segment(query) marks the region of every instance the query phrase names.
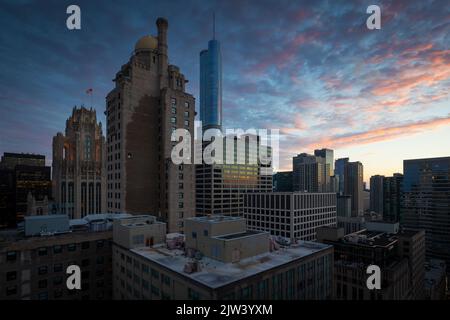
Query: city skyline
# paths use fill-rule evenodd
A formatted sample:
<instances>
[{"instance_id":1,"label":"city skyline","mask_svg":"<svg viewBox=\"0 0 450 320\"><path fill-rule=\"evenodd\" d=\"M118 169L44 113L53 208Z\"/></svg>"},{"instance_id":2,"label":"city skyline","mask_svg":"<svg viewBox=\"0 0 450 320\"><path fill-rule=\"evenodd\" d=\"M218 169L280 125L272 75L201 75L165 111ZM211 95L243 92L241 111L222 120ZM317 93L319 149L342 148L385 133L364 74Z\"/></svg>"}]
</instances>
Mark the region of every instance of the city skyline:
<instances>
[{"instance_id":1,"label":"city skyline","mask_svg":"<svg viewBox=\"0 0 450 320\"><path fill-rule=\"evenodd\" d=\"M188 89L196 98L196 109L199 110L199 66L198 55L211 35L211 13L216 12L216 38L222 42L223 74L223 113L224 127L281 129L281 170L291 170L291 158L300 152L310 152L316 148L331 148L335 150L335 159L345 157L364 163L364 180L375 174L389 176L402 170L403 160L444 156L450 145L450 120L447 89L450 82L450 53L446 46L449 36L445 31L447 14L439 5L426 2L417 3L380 1L382 16L382 30L370 31L365 28L367 1L349 4L316 4L285 2L277 13L272 10L273 2L263 2L253 11L250 3L242 4L232 1L207 3L194 0L187 10L177 10L183 3L162 4L137 2L135 11L124 12L125 1L119 4L78 2L82 12L82 30L70 32L65 26L67 3L39 3L27 0L14 5L9 1L3 1L5 26L2 30L0 90L1 94L0 117L0 152L29 152L43 154L51 160L51 137L61 130L74 105L90 106L91 100L85 93L88 88L94 88L92 100L99 120L105 125L105 97L112 84L111 80L118 66L127 59L136 40L145 35L154 33L152 20L158 16L166 16L171 21L169 43L169 61L176 61L189 80ZM233 10L238 5L242 10Z\"/></svg>"}]
</instances>

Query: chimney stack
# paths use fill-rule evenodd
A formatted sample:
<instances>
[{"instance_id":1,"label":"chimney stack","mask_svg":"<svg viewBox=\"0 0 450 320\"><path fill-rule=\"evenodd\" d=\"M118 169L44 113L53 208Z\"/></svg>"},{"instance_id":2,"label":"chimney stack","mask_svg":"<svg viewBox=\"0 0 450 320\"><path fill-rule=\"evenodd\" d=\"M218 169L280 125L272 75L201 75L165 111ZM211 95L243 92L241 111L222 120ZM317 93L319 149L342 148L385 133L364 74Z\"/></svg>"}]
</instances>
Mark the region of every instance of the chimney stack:
<instances>
[{"instance_id":1,"label":"chimney stack","mask_svg":"<svg viewBox=\"0 0 450 320\"><path fill-rule=\"evenodd\" d=\"M162 89L168 86L168 70L167 37L168 21L164 18L159 17L156 22L158 33L158 41L159 63L160 89Z\"/></svg>"}]
</instances>

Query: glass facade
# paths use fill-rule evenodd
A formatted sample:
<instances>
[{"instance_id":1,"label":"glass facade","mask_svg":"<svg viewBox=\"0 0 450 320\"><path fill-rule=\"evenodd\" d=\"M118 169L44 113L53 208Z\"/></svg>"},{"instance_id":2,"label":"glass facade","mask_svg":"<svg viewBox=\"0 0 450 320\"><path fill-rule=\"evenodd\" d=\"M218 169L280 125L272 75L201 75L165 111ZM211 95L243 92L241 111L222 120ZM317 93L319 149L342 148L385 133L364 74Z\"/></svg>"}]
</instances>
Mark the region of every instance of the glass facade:
<instances>
[{"instance_id":1,"label":"glass facade","mask_svg":"<svg viewBox=\"0 0 450 320\"><path fill-rule=\"evenodd\" d=\"M404 174L402 190L403 195L401 206L401 223L407 228L416 229L424 229L426 232L426 253L428 257L445 260L447 264L447 273L449 273L450 267L450 176L450 157L439 158L408 160L404 160Z\"/></svg>"},{"instance_id":2,"label":"glass facade","mask_svg":"<svg viewBox=\"0 0 450 320\"><path fill-rule=\"evenodd\" d=\"M200 56L200 116L204 129L213 128L217 128L221 129L222 125L222 67L220 43L216 40L210 40L208 44L208 50L201 51Z\"/></svg>"}]
</instances>

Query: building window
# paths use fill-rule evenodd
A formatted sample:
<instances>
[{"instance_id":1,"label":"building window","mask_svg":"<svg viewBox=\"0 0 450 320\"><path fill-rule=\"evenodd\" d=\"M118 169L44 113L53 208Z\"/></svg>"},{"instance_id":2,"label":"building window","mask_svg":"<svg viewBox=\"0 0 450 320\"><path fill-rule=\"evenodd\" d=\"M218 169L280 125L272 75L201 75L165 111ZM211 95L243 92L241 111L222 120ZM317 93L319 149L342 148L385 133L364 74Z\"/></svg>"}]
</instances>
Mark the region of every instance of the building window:
<instances>
[{"instance_id":1,"label":"building window","mask_svg":"<svg viewBox=\"0 0 450 320\"><path fill-rule=\"evenodd\" d=\"M208 230L205 229L203 233L206 238L208 235Z\"/></svg>"},{"instance_id":2,"label":"building window","mask_svg":"<svg viewBox=\"0 0 450 320\"><path fill-rule=\"evenodd\" d=\"M91 138L90 136L86 136L85 145L85 160L91 160Z\"/></svg>"},{"instance_id":3,"label":"building window","mask_svg":"<svg viewBox=\"0 0 450 320\"><path fill-rule=\"evenodd\" d=\"M185 120L184 123L185 126L189 126L189 120Z\"/></svg>"},{"instance_id":4,"label":"building window","mask_svg":"<svg viewBox=\"0 0 450 320\"><path fill-rule=\"evenodd\" d=\"M99 264L104 264L104 257L102 256L98 256L96 259L96 263Z\"/></svg>"},{"instance_id":5,"label":"building window","mask_svg":"<svg viewBox=\"0 0 450 320\"><path fill-rule=\"evenodd\" d=\"M48 270L47 266L42 266L38 268L38 274L41 275L47 274Z\"/></svg>"},{"instance_id":6,"label":"building window","mask_svg":"<svg viewBox=\"0 0 450 320\"><path fill-rule=\"evenodd\" d=\"M193 300L199 300L200 297L198 292L197 292L190 288L188 288L188 299Z\"/></svg>"},{"instance_id":7,"label":"building window","mask_svg":"<svg viewBox=\"0 0 450 320\"><path fill-rule=\"evenodd\" d=\"M59 264L55 264L54 267L54 272L61 272L63 269L63 267L61 263L57 263Z\"/></svg>"},{"instance_id":8,"label":"building window","mask_svg":"<svg viewBox=\"0 0 450 320\"><path fill-rule=\"evenodd\" d=\"M38 249L38 254L39 256L43 256L47 255L47 249L46 247L42 247Z\"/></svg>"},{"instance_id":9,"label":"building window","mask_svg":"<svg viewBox=\"0 0 450 320\"><path fill-rule=\"evenodd\" d=\"M38 294L38 299L41 300L48 300L48 292L43 292Z\"/></svg>"},{"instance_id":10,"label":"building window","mask_svg":"<svg viewBox=\"0 0 450 320\"><path fill-rule=\"evenodd\" d=\"M171 106L174 107L176 106L177 102L176 98L171 98Z\"/></svg>"},{"instance_id":11,"label":"building window","mask_svg":"<svg viewBox=\"0 0 450 320\"><path fill-rule=\"evenodd\" d=\"M159 272L156 270L152 269L151 272L152 277L156 279L159 279Z\"/></svg>"},{"instance_id":12,"label":"building window","mask_svg":"<svg viewBox=\"0 0 450 320\"><path fill-rule=\"evenodd\" d=\"M62 246L60 245L55 245L53 248L53 253L56 254L61 253L62 251Z\"/></svg>"},{"instance_id":13,"label":"building window","mask_svg":"<svg viewBox=\"0 0 450 320\"><path fill-rule=\"evenodd\" d=\"M197 233L196 232L192 232L192 238L196 239L197 237Z\"/></svg>"},{"instance_id":14,"label":"building window","mask_svg":"<svg viewBox=\"0 0 450 320\"><path fill-rule=\"evenodd\" d=\"M47 288L47 280L45 279L41 280L39 280L38 283L38 288L43 289Z\"/></svg>"},{"instance_id":15,"label":"building window","mask_svg":"<svg viewBox=\"0 0 450 320\"><path fill-rule=\"evenodd\" d=\"M15 261L17 258L17 252L15 251L8 251L6 257L7 255L7 261Z\"/></svg>"},{"instance_id":16,"label":"building window","mask_svg":"<svg viewBox=\"0 0 450 320\"><path fill-rule=\"evenodd\" d=\"M176 123L176 117L171 117L171 123L174 124Z\"/></svg>"},{"instance_id":17,"label":"building window","mask_svg":"<svg viewBox=\"0 0 450 320\"><path fill-rule=\"evenodd\" d=\"M177 114L175 113L177 112L176 107L172 107L171 109L171 113L173 114Z\"/></svg>"},{"instance_id":18,"label":"building window","mask_svg":"<svg viewBox=\"0 0 450 320\"><path fill-rule=\"evenodd\" d=\"M169 286L170 286L171 282L171 280L169 276L163 274L161 275L163 283Z\"/></svg>"},{"instance_id":19,"label":"building window","mask_svg":"<svg viewBox=\"0 0 450 320\"><path fill-rule=\"evenodd\" d=\"M189 117L189 111L185 111L184 114L185 117Z\"/></svg>"},{"instance_id":20,"label":"building window","mask_svg":"<svg viewBox=\"0 0 450 320\"><path fill-rule=\"evenodd\" d=\"M17 294L17 286L9 286L11 287L7 287L6 290L6 296L9 296Z\"/></svg>"},{"instance_id":21,"label":"building window","mask_svg":"<svg viewBox=\"0 0 450 320\"><path fill-rule=\"evenodd\" d=\"M89 249L89 242L83 242L81 247L83 248L81 249Z\"/></svg>"},{"instance_id":22,"label":"building window","mask_svg":"<svg viewBox=\"0 0 450 320\"><path fill-rule=\"evenodd\" d=\"M69 244L67 245L68 251L72 252L75 251L76 251L76 244Z\"/></svg>"},{"instance_id":23,"label":"building window","mask_svg":"<svg viewBox=\"0 0 450 320\"><path fill-rule=\"evenodd\" d=\"M12 281L17 279L17 272L15 271L9 271L11 272L7 272L6 276L6 280L8 281Z\"/></svg>"},{"instance_id":24,"label":"building window","mask_svg":"<svg viewBox=\"0 0 450 320\"><path fill-rule=\"evenodd\" d=\"M152 285L151 288L151 293L157 296L159 296L159 288L156 287Z\"/></svg>"},{"instance_id":25,"label":"building window","mask_svg":"<svg viewBox=\"0 0 450 320\"><path fill-rule=\"evenodd\" d=\"M188 108L189 108L190 105L189 102L186 101L185 103L185 107Z\"/></svg>"}]
</instances>

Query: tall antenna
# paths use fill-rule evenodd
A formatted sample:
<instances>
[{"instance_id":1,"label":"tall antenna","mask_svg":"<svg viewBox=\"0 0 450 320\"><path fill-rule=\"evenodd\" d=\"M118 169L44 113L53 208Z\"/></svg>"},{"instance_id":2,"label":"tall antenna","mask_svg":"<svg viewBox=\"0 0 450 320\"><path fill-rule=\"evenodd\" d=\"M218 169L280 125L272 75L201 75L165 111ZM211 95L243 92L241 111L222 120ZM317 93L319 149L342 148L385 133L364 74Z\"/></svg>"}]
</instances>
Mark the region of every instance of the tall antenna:
<instances>
[{"instance_id":1,"label":"tall antenna","mask_svg":"<svg viewBox=\"0 0 450 320\"><path fill-rule=\"evenodd\" d=\"M215 40L215 12L213 12L213 40Z\"/></svg>"}]
</instances>

